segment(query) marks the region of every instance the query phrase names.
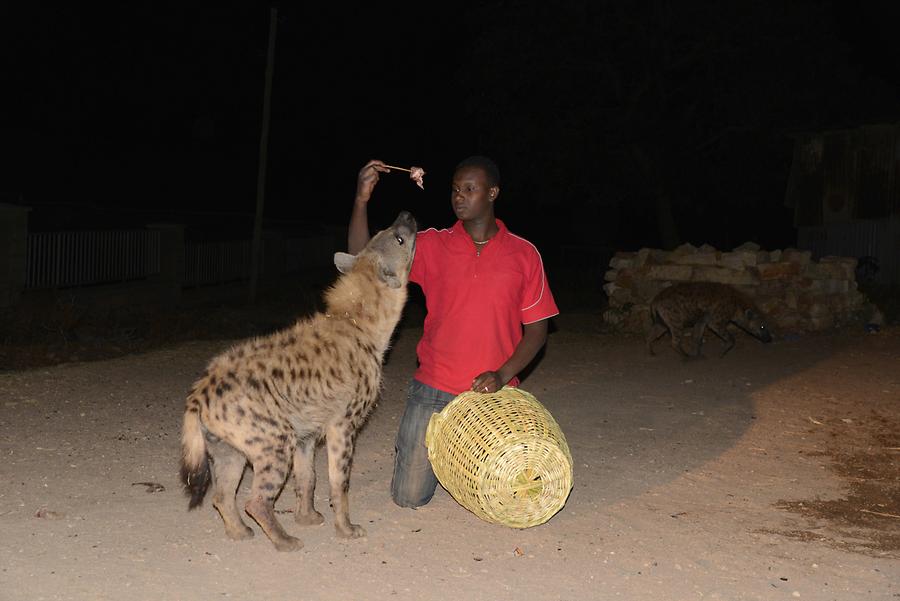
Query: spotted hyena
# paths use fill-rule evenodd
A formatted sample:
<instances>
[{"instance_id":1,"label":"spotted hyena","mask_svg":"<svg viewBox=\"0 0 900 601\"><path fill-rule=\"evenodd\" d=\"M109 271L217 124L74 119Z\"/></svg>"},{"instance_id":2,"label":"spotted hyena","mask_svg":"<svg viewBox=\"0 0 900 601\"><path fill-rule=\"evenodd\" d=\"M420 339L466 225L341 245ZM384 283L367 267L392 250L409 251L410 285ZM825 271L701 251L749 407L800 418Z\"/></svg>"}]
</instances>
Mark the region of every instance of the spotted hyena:
<instances>
[{"instance_id":1,"label":"spotted hyena","mask_svg":"<svg viewBox=\"0 0 900 601\"><path fill-rule=\"evenodd\" d=\"M735 339L727 328L730 323L766 344L772 340L764 315L750 300L733 287L723 284L709 282L677 283L661 291L651 302L652 325L646 340L649 353L654 355L652 343L669 331L673 348L684 356L690 356L683 348L683 337L685 329L692 328L692 337L695 347L695 356L699 356L706 327L726 343L722 357L735 345Z\"/></svg>"},{"instance_id":2,"label":"spotted hyena","mask_svg":"<svg viewBox=\"0 0 900 601\"><path fill-rule=\"evenodd\" d=\"M354 436L373 407L381 385L383 357L407 297L406 284L415 249L416 221L404 211L389 228L377 233L357 256L337 252L334 262L341 274L325 295L326 311L300 320L291 327L266 337L250 340L213 359L186 399L182 442L182 476L192 509L201 503L209 485L213 485L213 503L224 522L226 535L235 540L253 537L253 532L243 521L236 505L236 491L248 461L254 471L251 496L244 508L281 552L302 548L302 541L287 534L275 517L274 503L292 469L297 500L294 520L303 525L323 524L324 518L314 507L315 470L314 463L316 444L324 437L327 442L330 490L337 534L351 539L366 535L363 528L349 521L348 492Z\"/></svg>"}]
</instances>

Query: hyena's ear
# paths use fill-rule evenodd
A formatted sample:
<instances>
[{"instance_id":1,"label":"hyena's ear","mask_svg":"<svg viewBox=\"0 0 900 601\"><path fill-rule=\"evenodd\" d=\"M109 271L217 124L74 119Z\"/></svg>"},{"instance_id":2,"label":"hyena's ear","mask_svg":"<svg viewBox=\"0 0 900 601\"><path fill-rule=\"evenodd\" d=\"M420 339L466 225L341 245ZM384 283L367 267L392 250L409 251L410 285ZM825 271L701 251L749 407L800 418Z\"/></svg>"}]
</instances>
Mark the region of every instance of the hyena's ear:
<instances>
[{"instance_id":1,"label":"hyena's ear","mask_svg":"<svg viewBox=\"0 0 900 601\"><path fill-rule=\"evenodd\" d=\"M334 256L334 263L340 273L344 274L351 271L357 259L357 256L342 252L337 252Z\"/></svg>"},{"instance_id":2,"label":"hyena's ear","mask_svg":"<svg viewBox=\"0 0 900 601\"><path fill-rule=\"evenodd\" d=\"M379 270L380 279L388 285L388 287L396 289L402 286L401 280L392 269L382 264Z\"/></svg>"}]
</instances>

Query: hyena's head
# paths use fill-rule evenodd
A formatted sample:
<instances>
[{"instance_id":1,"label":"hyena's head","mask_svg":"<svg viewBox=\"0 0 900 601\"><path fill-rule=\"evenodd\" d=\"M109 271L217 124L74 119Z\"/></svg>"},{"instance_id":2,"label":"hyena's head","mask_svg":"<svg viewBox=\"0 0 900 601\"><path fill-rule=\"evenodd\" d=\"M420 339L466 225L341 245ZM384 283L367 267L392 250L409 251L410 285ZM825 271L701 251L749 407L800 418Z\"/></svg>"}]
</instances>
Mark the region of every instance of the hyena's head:
<instances>
[{"instance_id":1,"label":"hyena's head","mask_svg":"<svg viewBox=\"0 0 900 601\"><path fill-rule=\"evenodd\" d=\"M770 329L766 318L757 308L746 308L743 312L741 325L745 331L759 340L765 343L770 343L772 340Z\"/></svg>"},{"instance_id":2,"label":"hyena's head","mask_svg":"<svg viewBox=\"0 0 900 601\"><path fill-rule=\"evenodd\" d=\"M374 264L379 278L390 288L400 288L406 285L415 252L417 225L415 218L408 211L402 211L391 226L377 233L357 256L344 253L335 253L335 264L341 273L349 273L358 260L365 258L371 260Z\"/></svg>"}]
</instances>

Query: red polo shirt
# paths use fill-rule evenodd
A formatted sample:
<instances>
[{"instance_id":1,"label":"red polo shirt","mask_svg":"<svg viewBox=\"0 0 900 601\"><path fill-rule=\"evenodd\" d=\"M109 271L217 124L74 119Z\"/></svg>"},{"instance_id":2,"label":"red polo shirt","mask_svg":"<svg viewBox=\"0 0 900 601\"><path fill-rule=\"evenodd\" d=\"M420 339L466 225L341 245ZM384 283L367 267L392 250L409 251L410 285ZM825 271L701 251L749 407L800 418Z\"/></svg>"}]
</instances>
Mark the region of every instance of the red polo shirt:
<instances>
[{"instance_id":1,"label":"red polo shirt","mask_svg":"<svg viewBox=\"0 0 900 601\"><path fill-rule=\"evenodd\" d=\"M423 336L417 347L419 363L415 378L432 387L455 394L471 389L472 381L479 373L499 369L511 356L522 337L522 325L552 317L559 312L547 283L540 254L530 242L512 234L498 218L499 232L478 252L460 220L450 229L430 229L417 233L416 251L409 279L420 285L425 295L427 311ZM519 384L515 377L510 384Z\"/></svg>"}]
</instances>

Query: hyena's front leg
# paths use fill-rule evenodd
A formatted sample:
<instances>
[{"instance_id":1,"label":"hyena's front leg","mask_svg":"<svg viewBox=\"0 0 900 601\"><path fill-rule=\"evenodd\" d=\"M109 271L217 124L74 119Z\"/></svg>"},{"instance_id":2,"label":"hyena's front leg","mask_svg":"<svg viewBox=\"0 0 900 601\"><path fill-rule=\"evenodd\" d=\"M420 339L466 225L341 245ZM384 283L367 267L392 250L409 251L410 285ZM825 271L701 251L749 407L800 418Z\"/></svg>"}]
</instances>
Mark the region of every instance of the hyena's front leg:
<instances>
[{"instance_id":1,"label":"hyena's front leg","mask_svg":"<svg viewBox=\"0 0 900 601\"><path fill-rule=\"evenodd\" d=\"M349 519L349 502L348 493L353 445L351 425L346 420L335 423L329 424L326 430L331 500L335 516L335 527L339 536L350 538L358 538L366 535L366 531L361 526L351 523Z\"/></svg>"},{"instance_id":2,"label":"hyena's front leg","mask_svg":"<svg viewBox=\"0 0 900 601\"><path fill-rule=\"evenodd\" d=\"M725 349L721 352L721 357L723 357L735 346L735 337L728 331L727 327L728 323L724 323L709 324L709 329L715 333L726 345Z\"/></svg>"},{"instance_id":3,"label":"hyena's front leg","mask_svg":"<svg viewBox=\"0 0 900 601\"><path fill-rule=\"evenodd\" d=\"M310 435L300 441L297 449L294 454L293 467L293 473L297 503L294 517L296 522L303 525L321 525L324 521L324 516L314 509L314 495L316 483L315 464L315 453L317 440L315 436Z\"/></svg>"}]
</instances>

